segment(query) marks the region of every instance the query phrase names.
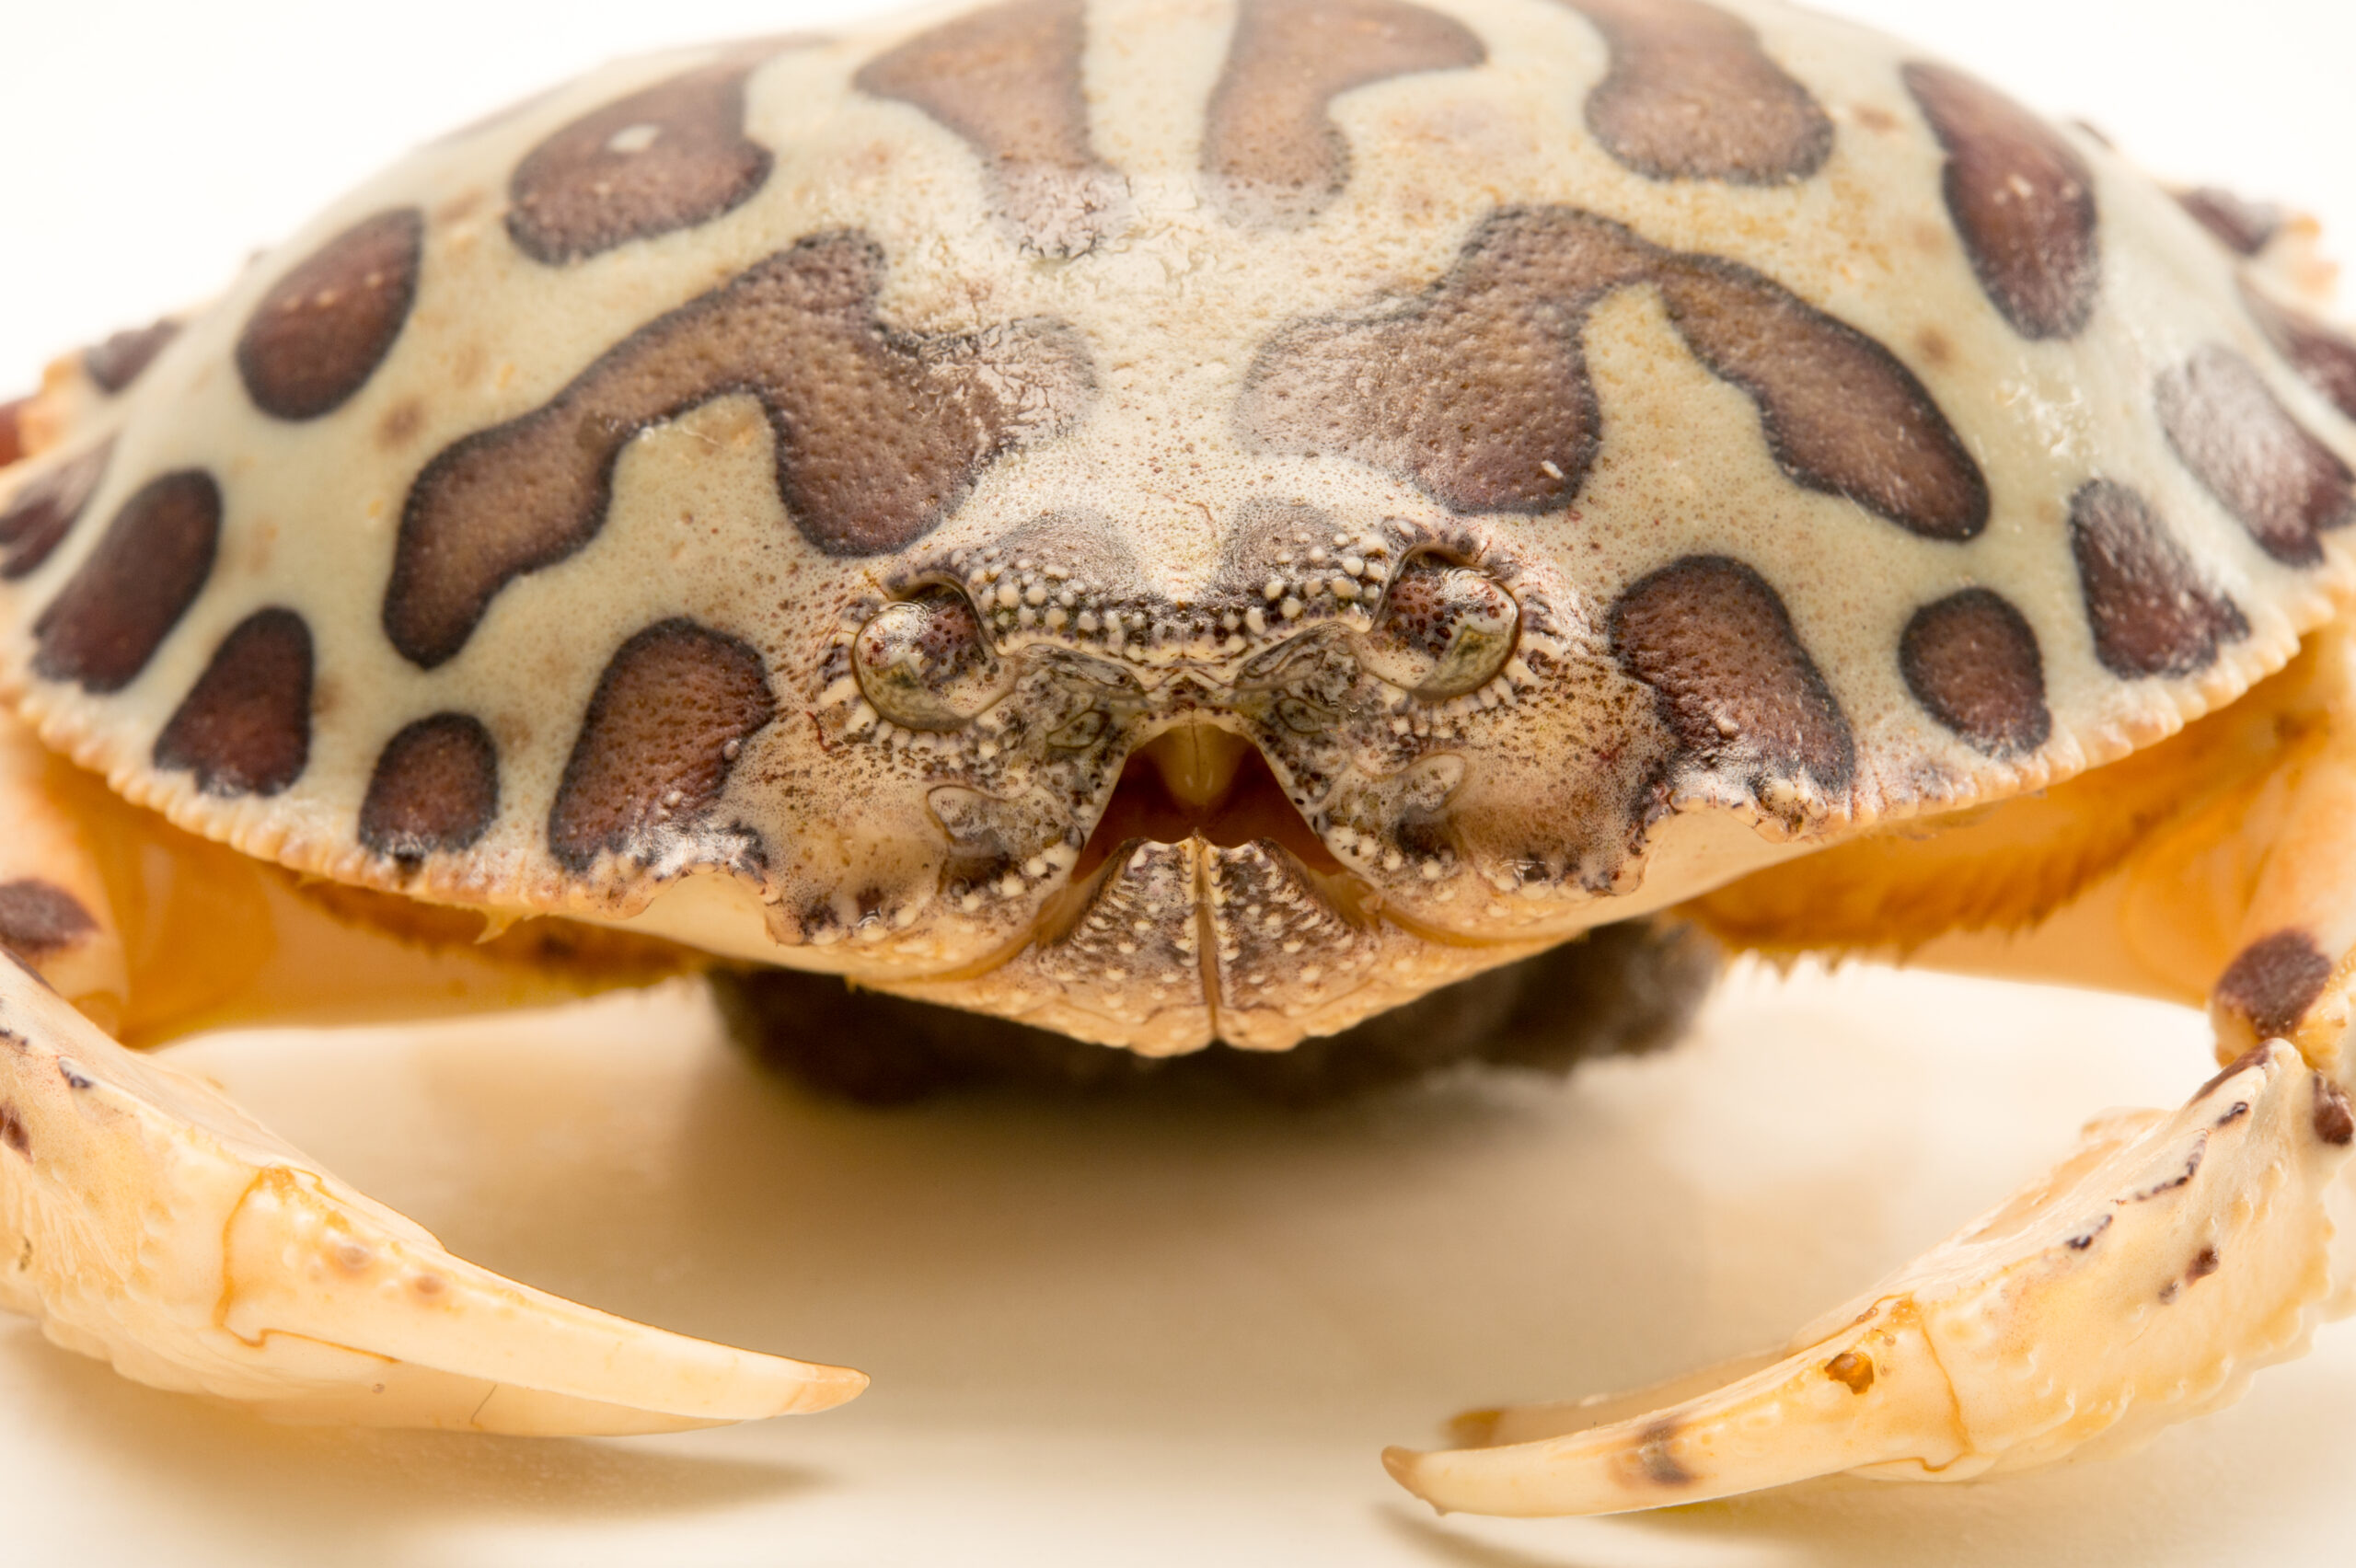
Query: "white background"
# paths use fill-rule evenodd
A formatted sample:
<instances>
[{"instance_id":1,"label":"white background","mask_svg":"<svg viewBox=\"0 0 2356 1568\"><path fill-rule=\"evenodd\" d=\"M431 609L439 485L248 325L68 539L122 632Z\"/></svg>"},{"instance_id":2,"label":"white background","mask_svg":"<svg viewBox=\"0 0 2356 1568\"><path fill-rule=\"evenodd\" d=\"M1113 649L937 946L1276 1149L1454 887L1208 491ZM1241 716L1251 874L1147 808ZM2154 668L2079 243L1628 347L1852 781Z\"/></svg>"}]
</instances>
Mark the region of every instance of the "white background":
<instances>
[{"instance_id":1,"label":"white background","mask_svg":"<svg viewBox=\"0 0 2356 1568\"><path fill-rule=\"evenodd\" d=\"M1922 1247L2060 1150L2078 1120L2108 1102L2174 1103L2204 1072L2200 1021L2167 1009L1865 972L1837 986L1740 984L1680 1054L1585 1073L1567 1089L1445 1090L1310 1118L967 1105L879 1118L810 1104L744 1070L680 996L526 1029L207 1043L196 1054L244 1100L352 1178L495 1267L674 1327L869 1368L876 1390L838 1414L687 1437L605 1444L281 1430L137 1388L0 1326L0 1561L98 1563L1416 1563L1510 1568L1603 1564L2344 1563L2356 1527L2356 1325L2234 1409L2128 1459L1992 1486L1910 1490L1850 1483L1601 1524L1437 1522L1389 1487L1371 1457L1463 1404L1637 1382L1767 1342ZM659 43L807 25L867 8L778 1L338 4L8 0L0 41L0 386L29 386L42 359L211 292L249 251L413 143L603 58ZM2156 171L2294 200L2356 235L2356 8L2336 0L1852 0L1842 8L1917 38L2055 114L2085 116Z\"/></svg>"},{"instance_id":2,"label":"white background","mask_svg":"<svg viewBox=\"0 0 2356 1568\"><path fill-rule=\"evenodd\" d=\"M362 6L302 0L6 0L0 32L0 386L28 385L47 357L211 294L252 250L291 231L322 203L420 142L597 62L664 44L826 24L879 9L860 0L407 0ZM2048 113L2089 119L2148 167L2177 182L2217 181L2252 194L2287 198L2324 215L2333 233L2356 233L2356 9L2345 0L1848 0L1835 8L1911 38L1983 74Z\"/></svg>"}]
</instances>

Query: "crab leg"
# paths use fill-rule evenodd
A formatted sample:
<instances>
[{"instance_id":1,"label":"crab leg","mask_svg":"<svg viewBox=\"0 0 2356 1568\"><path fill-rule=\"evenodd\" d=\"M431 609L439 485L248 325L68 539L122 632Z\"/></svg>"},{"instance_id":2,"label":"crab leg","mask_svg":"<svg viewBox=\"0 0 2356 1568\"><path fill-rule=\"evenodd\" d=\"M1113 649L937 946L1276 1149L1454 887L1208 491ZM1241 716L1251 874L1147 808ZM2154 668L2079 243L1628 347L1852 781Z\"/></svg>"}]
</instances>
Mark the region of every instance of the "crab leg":
<instances>
[{"instance_id":1,"label":"crab leg","mask_svg":"<svg viewBox=\"0 0 2356 1568\"><path fill-rule=\"evenodd\" d=\"M2122 1444L2237 1397L2251 1370L2299 1352L2330 1290L2324 1192L2349 1158L2346 1098L2283 1043L2255 1050L2172 1114L2131 1112L2096 1123L2070 1159L1898 1274L1797 1336L1783 1359L1692 1397L1631 1412L1576 1403L1524 1407L1464 1418L1458 1431L1481 1446L1434 1454L1392 1449L1385 1462L1402 1483L1441 1508L1510 1515L1605 1513L1697 1501L1844 1470L1886 1479L1957 1480L2045 1462L2092 1443Z\"/></svg>"},{"instance_id":2,"label":"crab leg","mask_svg":"<svg viewBox=\"0 0 2356 1568\"><path fill-rule=\"evenodd\" d=\"M351 1190L193 1077L125 1051L13 962L0 965L0 1239L12 1263L0 1267L0 1304L40 1318L49 1337L150 1385L238 1401L277 1418L537 1434L641 1434L824 1409L857 1395L867 1380L859 1373L745 1352L652 1329L534 1290L450 1255L419 1225Z\"/></svg>"},{"instance_id":3,"label":"crab leg","mask_svg":"<svg viewBox=\"0 0 2356 1568\"><path fill-rule=\"evenodd\" d=\"M1 775L0 892L0 1305L40 1319L49 1338L153 1386L240 1401L272 1418L549 1435L649 1433L825 1409L856 1396L867 1383L861 1373L742 1351L649 1328L526 1287L451 1255L416 1223L351 1189L195 1077L124 1048L60 993L68 986L95 1010L118 1005L125 971L101 883L35 767ZM0 764L22 732L0 718Z\"/></svg>"},{"instance_id":4,"label":"crab leg","mask_svg":"<svg viewBox=\"0 0 2356 1568\"><path fill-rule=\"evenodd\" d=\"M2052 974L2051 948L2089 980L2154 975L2156 952L2211 966L2210 1005L2226 1066L2176 1113L2119 1112L2091 1124L2076 1152L1970 1226L1796 1337L1779 1358L1644 1395L1488 1412L1459 1420L1460 1449L1384 1456L1394 1477L1439 1508L1506 1514L1604 1513L1702 1500L1841 1471L1888 1480L1961 1480L2124 1445L2238 1397L2255 1369L2302 1353L2313 1325L2348 1306L2356 1263L2330 1213L2356 1197L2347 1038L2356 969L2356 647L2337 631L2321 634L2299 663L2177 748L2194 766L2153 780L2187 802L2127 852L2112 878L2019 947L2024 965ZM1886 855L1856 888L1839 885L1837 866L1721 902L1727 906L1862 907L1860 896L1906 895ZM2034 838L1993 819L1972 832L2003 853ZM2059 791L2039 813L2097 810L2100 801ZM1923 864L1936 873L1936 839Z\"/></svg>"}]
</instances>

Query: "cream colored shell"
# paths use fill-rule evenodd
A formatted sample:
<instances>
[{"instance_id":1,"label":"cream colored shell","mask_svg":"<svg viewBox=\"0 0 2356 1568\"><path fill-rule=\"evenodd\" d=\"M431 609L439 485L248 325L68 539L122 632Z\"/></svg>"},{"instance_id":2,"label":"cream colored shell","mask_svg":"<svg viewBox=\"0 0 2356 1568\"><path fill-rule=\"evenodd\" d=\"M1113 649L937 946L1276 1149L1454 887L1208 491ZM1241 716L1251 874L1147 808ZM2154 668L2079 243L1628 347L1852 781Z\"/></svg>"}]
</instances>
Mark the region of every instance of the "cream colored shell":
<instances>
[{"instance_id":1,"label":"cream colored shell","mask_svg":"<svg viewBox=\"0 0 2356 1568\"><path fill-rule=\"evenodd\" d=\"M2238 259L2122 157L2077 130L2059 133L2092 172L2102 271L2090 318L2074 335L2032 341L1992 306L1942 192L1946 154L1901 75L1915 53L1865 29L1767 0L1718 0L1831 120L1831 155L1807 178L1763 183L1647 176L1613 157L1585 116L1613 53L1585 10L1555 0L1428 0L1479 40L1482 63L1401 73L1337 94L1327 110L1347 148L1346 182L1307 221L1240 221L1205 175L1204 130L1239 16L1233 0L1092 0L1079 63L1088 137L1110 193L1092 244L1031 231L970 140L916 104L853 85L861 67L941 22L937 13L772 52L745 77L743 133L774 158L751 198L710 219L554 265L525 255L503 226L518 162L586 113L727 56L693 52L620 63L416 152L253 264L119 398L62 365L34 413L40 455L0 480L0 503L101 442L116 443L104 478L60 549L0 595L0 685L50 744L183 826L304 871L452 903L630 921L739 956L817 968L1166 1050L1204 1034L1055 1011L1056 980L1009 963L1057 898L1070 859L1039 854L969 897L945 893L944 786L1037 815L1085 780L1037 844L1087 830L1127 751L1172 722L1172 683L1193 674L1222 693L1288 638L1323 625L1362 640L1383 573L1425 547L1491 569L1521 601L1523 656L1470 697L1392 703L1333 794L1317 794L1271 757L1310 824L1389 913L1359 999L1301 1005L1257 1043L1281 1044L1602 921L1660 906L1856 828L2036 790L2162 738L2282 664L2356 574L2342 534L2309 566L2270 559L2178 455L2154 410L2158 379L2210 347L2242 356L2296 423L2353 462L2356 429L2273 350L2242 297ZM1252 367L1288 324L1400 309L1441 282L1484 222L1507 208L1576 208L1668 252L1731 261L1879 344L1921 383L1987 481L1988 525L1969 541L1923 538L1779 467L1754 400L1697 360L1653 285L1621 288L1594 306L1583 337L1602 434L1575 503L1534 513L1451 510L1408 476L1346 454L1281 451L1238 423ZM884 261L875 313L892 331L941 340L1049 322L1086 368L1012 419L1012 439L933 529L898 551L829 556L807 539L780 498L770 426L750 396L724 396L643 431L621 451L602 529L577 553L506 583L454 658L424 669L387 640L383 608L404 505L423 467L452 444L536 410L633 333L814 235L864 235ZM1632 582L1691 556L1732 557L1772 586L1854 739L1848 789L1766 788L1675 764L1654 703L1611 649L1611 611ZM579 871L550 853L549 816L602 672L633 633L681 617L757 650L777 712L742 744L717 803ZM995 651L1019 669L1066 652L1122 681L1112 732L1076 773L976 758L975 735L895 730L867 708L842 652L867 617L926 573L987 597ZM414 304L383 363L347 402L316 420L270 419L242 389L233 356L257 305L306 256L369 215L409 206L426 220ZM36 625L143 482L188 467L213 473L225 500L217 559L195 600L126 686L102 695L38 674ZM2100 661L2068 534L2071 498L2096 478L2132 486L2248 628L2192 675L2121 678ZM307 760L281 793L213 796L155 760L156 741L232 628L267 605L298 613L316 648ZM1940 723L1909 688L1896 651L1921 607L1970 587L2001 594L2034 631L2051 732L2023 754L1994 756ZM479 843L407 865L364 847L355 828L382 748L407 723L443 711L477 717L497 744L500 810ZM1427 785L1448 807L1459 846L1437 874L1388 865L1372 832L1336 831L1340 797L1384 803ZM1251 626L1203 631L1187 619L1256 548L1276 588ZM1621 754L1660 755L1675 815L1632 824ZM1045 616L1072 581L1132 618L1121 642Z\"/></svg>"}]
</instances>

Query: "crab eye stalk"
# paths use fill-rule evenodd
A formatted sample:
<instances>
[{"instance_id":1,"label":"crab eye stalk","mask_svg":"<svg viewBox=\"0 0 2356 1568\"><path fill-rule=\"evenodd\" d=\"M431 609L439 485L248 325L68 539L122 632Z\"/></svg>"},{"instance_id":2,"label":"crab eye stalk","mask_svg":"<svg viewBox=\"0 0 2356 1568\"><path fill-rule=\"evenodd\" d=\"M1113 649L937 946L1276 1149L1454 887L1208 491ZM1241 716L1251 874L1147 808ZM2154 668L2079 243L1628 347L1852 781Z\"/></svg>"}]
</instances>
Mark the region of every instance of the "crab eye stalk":
<instances>
[{"instance_id":1,"label":"crab eye stalk","mask_svg":"<svg viewBox=\"0 0 2356 1568\"><path fill-rule=\"evenodd\" d=\"M884 607L860 629L852 651L853 668L863 695L884 719L912 730L956 730L995 701L1006 686L1006 668L984 638L979 617L964 595L951 587L935 586Z\"/></svg>"},{"instance_id":2,"label":"crab eye stalk","mask_svg":"<svg viewBox=\"0 0 2356 1568\"><path fill-rule=\"evenodd\" d=\"M1411 557L1391 584L1366 644L1363 663L1377 676L1427 700L1452 698L1478 688L1499 672L1515 648L1519 613L1513 596L1486 574L1428 554Z\"/></svg>"}]
</instances>

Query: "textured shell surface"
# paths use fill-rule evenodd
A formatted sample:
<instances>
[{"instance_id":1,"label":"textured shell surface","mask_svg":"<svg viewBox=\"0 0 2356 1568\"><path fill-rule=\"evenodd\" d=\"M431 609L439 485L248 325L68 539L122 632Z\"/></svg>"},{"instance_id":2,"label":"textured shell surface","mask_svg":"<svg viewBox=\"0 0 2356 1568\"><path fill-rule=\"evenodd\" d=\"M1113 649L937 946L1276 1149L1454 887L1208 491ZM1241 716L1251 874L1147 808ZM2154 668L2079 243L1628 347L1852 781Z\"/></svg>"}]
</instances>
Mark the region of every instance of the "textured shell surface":
<instances>
[{"instance_id":1,"label":"textured shell surface","mask_svg":"<svg viewBox=\"0 0 2356 1568\"><path fill-rule=\"evenodd\" d=\"M433 143L333 207L174 327L61 363L24 421L35 455L0 478L0 687L53 745L184 826L302 871L449 903L596 917L1150 1050L1291 1043L1470 973L1854 833L2041 788L2162 738L2280 666L2349 587L2356 352L2320 321L2294 247L2197 216L2100 141L1868 29L1765 0L1015 0L621 63ZM1215 784L1190 832L1162 832L1192 767ZM1132 790L1141 755L1175 784Z\"/></svg>"}]
</instances>

